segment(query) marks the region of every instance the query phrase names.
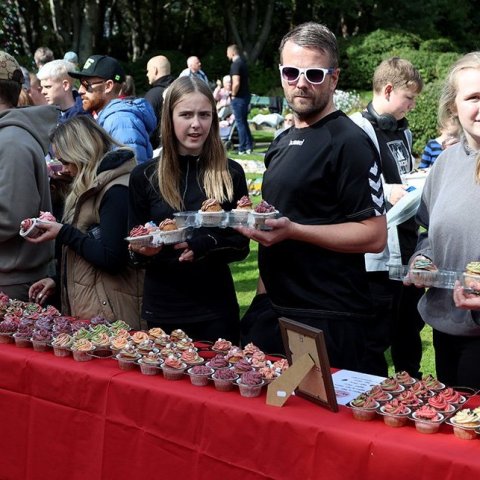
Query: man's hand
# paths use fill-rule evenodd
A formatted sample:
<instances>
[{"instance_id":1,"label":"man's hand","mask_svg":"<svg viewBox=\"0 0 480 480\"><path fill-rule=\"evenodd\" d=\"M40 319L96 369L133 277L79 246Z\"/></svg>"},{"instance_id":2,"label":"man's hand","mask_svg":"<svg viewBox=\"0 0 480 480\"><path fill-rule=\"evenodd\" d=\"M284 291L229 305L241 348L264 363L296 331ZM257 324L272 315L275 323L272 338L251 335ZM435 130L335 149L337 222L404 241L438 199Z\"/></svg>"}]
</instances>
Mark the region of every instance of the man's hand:
<instances>
[{"instance_id":1,"label":"man's hand","mask_svg":"<svg viewBox=\"0 0 480 480\"><path fill-rule=\"evenodd\" d=\"M267 247L275 244L287 239L291 238L295 228L295 224L286 217L282 217L278 219L266 219L264 224L272 230L259 230L248 227L235 227L236 230L251 239Z\"/></svg>"}]
</instances>

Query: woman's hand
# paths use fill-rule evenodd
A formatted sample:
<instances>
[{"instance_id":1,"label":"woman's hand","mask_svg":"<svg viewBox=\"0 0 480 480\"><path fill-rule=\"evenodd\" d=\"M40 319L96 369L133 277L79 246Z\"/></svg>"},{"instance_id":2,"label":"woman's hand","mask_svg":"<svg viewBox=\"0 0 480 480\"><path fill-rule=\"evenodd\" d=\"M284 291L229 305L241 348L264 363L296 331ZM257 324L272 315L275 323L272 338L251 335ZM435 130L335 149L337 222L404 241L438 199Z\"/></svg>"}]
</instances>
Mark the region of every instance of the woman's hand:
<instances>
[{"instance_id":1,"label":"woman's hand","mask_svg":"<svg viewBox=\"0 0 480 480\"><path fill-rule=\"evenodd\" d=\"M466 293L463 286L461 285L459 281L456 281L455 286L453 292L453 297L456 307L461 309L468 310L480 310L480 296L476 294ZM480 282L472 282L470 288L480 292Z\"/></svg>"},{"instance_id":2,"label":"woman's hand","mask_svg":"<svg viewBox=\"0 0 480 480\"><path fill-rule=\"evenodd\" d=\"M42 243L47 241L54 240L57 236L63 225L63 224L56 222L44 221L40 221L39 228L43 231L39 236L35 238L25 237L26 240L32 243Z\"/></svg>"},{"instance_id":3,"label":"woman's hand","mask_svg":"<svg viewBox=\"0 0 480 480\"><path fill-rule=\"evenodd\" d=\"M30 300L39 304L44 304L48 296L51 296L55 291L56 285L55 281L51 278L47 277L38 281L31 285L29 289L29 296Z\"/></svg>"},{"instance_id":4,"label":"woman's hand","mask_svg":"<svg viewBox=\"0 0 480 480\"><path fill-rule=\"evenodd\" d=\"M152 256L156 255L161 251L162 247L162 245L156 247L148 246L140 246L132 244L129 244L129 250L135 253L140 254L146 256Z\"/></svg>"}]
</instances>

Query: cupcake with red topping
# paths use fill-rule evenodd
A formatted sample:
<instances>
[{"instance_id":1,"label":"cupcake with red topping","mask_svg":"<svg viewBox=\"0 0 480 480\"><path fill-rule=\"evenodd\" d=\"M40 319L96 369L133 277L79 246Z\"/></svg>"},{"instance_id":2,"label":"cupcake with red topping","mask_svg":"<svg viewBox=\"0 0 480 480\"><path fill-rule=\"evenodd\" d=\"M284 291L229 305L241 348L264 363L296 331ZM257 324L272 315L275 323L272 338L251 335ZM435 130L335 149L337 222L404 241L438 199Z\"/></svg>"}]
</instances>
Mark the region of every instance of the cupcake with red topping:
<instances>
[{"instance_id":1,"label":"cupcake with red topping","mask_svg":"<svg viewBox=\"0 0 480 480\"><path fill-rule=\"evenodd\" d=\"M407 406L410 407L417 407L423 405L423 401L414 393L410 390L406 390L402 392L396 397L400 402L401 402Z\"/></svg>"},{"instance_id":2,"label":"cupcake with red topping","mask_svg":"<svg viewBox=\"0 0 480 480\"><path fill-rule=\"evenodd\" d=\"M199 355L197 350L194 348L190 348L182 352L181 356L181 360L187 364L187 366L200 365L204 363L204 359Z\"/></svg>"},{"instance_id":3,"label":"cupcake with red topping","mask_svg":"<svg viewBox=\"0 0 480 480\"><path fill-rule=\"evenodd\" d=\"M232 343L226 339L220 338L214 343L213 347L212 345L212 350L217 353L223 354L227 354L231 347L232 347Z\"/></svg>"},{"instance_id":4,"label":"cupcake with red topping","mask_svg":"<svg viewBox=\"0 0 480 480\"><path fill-rule=\"evenodd\" d=\"M438 396L442 396L446 401L452 404L456 404L456 405L464 403L467 399L457 391L450 387L448 387L443 390L441 390L438 394Z\"/></svg>"},{"instance_id":5,"label":"cupcake with red topping","mask_svg":"<svg viewBox=\"0 0 480 480\"><path fill-rule=\"evenodd\" d=\"M397 379L393 377L389 377L384 380L380 383L380 387L385 391L392 394L393 395L397 394L401 392L405 389L405 387L399 383Z\"/></svg>"},{"instance_id":6,"label":"cupcake with red topping","mask_svg":"<svg viewBox=\"0 0 480 480\"><path fill-rule=\"evenodd\" d=\"M411 413L411 409L397 399L393 399L380 407L380 412L383 414L384 422L387 425L396 428L403 426L407 423L408 419L408 415Z\"/></svg>"},{"instance_id":7,"label":"cupcake with red topping","mask_svg":"<svg viewBox=\"0 0 480 480\"><path fill-rule=\"evenodd\" d=\"M376 414L376 410L380 404L372 397L366 394L361 394L358 396L348 404L352 411L354 418L361 421L368 421L373 420Z\"/></svg>"},{"instance_id":8,"label":"cupcake with red topping","mask_svg":"<svg viewBox=\"0 0 480 480\"><path fill-rule=\"evenodd\" d=\"M217 370L213 373L212 378L214 381L215 388L220 391L225 391L223 392L229 391L233 389L233 382L238 379L239 375L229 368L222 368Z\"/></svg>"},{"instance_id":9,"label":"cupcake with red topping","mask_svg":"<svg viewBox=\"0 0 480 480\"><path fill-rule=\"evenodd\" d=\"M433 391L437 391L441 390L445 388L445 385L437 380L435 377L430 374L423 376L421 381L426 388Z\"/></svg>"},{"instance_id":10,"label":"cupcake with red topping","mask_svg":"<svg viewBox=\"0 0 480 480\"><path fill-rule=\"evenodd\" d=\"M134 227L129 231L129 236L125 239L134 245L141 246L152 246L153 234L159 228L152 222L148 222L144 225L138 225Z\"/></svg>"},{"instance_id":11,"label":"cupcake with red topping","mask_svg":"<svg viewBox=\"0 0 480 480\"><path fill-rule=\"evenodd\" d=\"M274 207L264 200L262 200L254 209L251 214L253 218L253 228L261 230L269 230L272 229L264 224L267 219L275 218L279 212Z\"/></svg>"},{"instance_id":12,"label":"cupcake with red topping","mask_svg":"<svg viewBox=\"0 0 480 480\"><path fill-rule=\"evenodd\" d=\"M375 385L368 393L367 391L367 395L373 397L376 401L381 402L385 402L389 401L393 398L392 394L391 394L384 390L382 388L380 385Z\"/></svg>"},{"instance_id":13,"label":"cupcake with red topping","mask_svg":"<svg viewBox=\"0 0 480 480\"><path fill-rule=\"evenodd\" d=\"M452 413L455 411L455 407L453 405L446 401L446 399L441 395L435 395L429 398L428 397L427 403L428 405L434 408L439 412L446 414Z\"/></svg>"},{"instance_id":14,"label":"cupcake with red topping","mask_svg":"<svg viewBox=\"0 0 480 480\"><path fill-rule=\"evenodd\" d=\"M214 369L215 370L224 368L228 368L230 365L225 356L221 354L217 354L208 361L206 365Z\"/></svg>"},{"instance_id":15,"label":"cupcake with red topping","mask_svg":"<svg viewBox=\"0 0 480 480\"><path fill-rule=\"evenodd\" d=\"M168 380L179 380L182 378L187 367L186 363L179 358L173 355L168 356L170 357L165 358L164 362L161 367L163 372L164 378Z\"/></svg>"},{"instance_id":16,"label":"cupcake with red topping","mask_svg":"<svg viewBox=\"0 0 480 480\"><path fill-rule=\"evenodd\" d=\"M264 385L264 381L261 374L253 370L251 370L244 373L243 372L237 382L241 396L251 398L256 397L260 395L262 386Z\"/></svg>"},{"instance_id":17,"label":"cupcake with red topping","mask_svg":"<svg viewBox=\"0 0 480 480\"><path fill-rule=\"evenodd\" d=\"M214 372L213 368L202 365L198 365L188 368L187 373L190 377L192 385L199 386L204 386L208 385L209 376L213 374Z\"/></svg>"},{"instance_id":18,"label":"cupcake with red topping","mask_svg":"<svg viewBox=\"0 0 480 480\"><path fill-rule=\"evenodd\" d=\"M248 218L250 213L253 209L253 205L248 195L243 195L237 202L237 207L230 212L230 225L248 225Z\"/></svg>"},{"instance_id":19,"label":"cupcake with red topping","mask_svg":"<svg viewBox=\"0 0 480 480\"><path fill-rule=\"evenodd\" d=\"M175 219L164 219L159 225L159 230L154 235L155 242L159 244L171 245L177 243L182 242L186 240L186 236L187 230L184 228L179 228Z\"/></svg>"},{"instance_id":20,"label":"cupcake with red topping","mask_svg":"<svg viewBox=\"0 0 480 480\"><path fill-rule=\"evenodd\" d=\"M396 372L394 377L398 382L399 383L404 386L409 386L415 383L416 379L412 377L411 377L409 373L405 371Z\"/></svg>"},{"instance_id":21,"label":"cupcake with red topping","mask_svg":"<svg viewBox=\"0 0 480 480\"><path fill-rule=\"evenodd\" d=\"M415 421L415 425L418 432L428 434L436 433L439 429L440 425L444 419L444 415L440 413L434 408L427 405L423 405L416 410L412 415L412 416Z\"/></svg>"}]
</instances>

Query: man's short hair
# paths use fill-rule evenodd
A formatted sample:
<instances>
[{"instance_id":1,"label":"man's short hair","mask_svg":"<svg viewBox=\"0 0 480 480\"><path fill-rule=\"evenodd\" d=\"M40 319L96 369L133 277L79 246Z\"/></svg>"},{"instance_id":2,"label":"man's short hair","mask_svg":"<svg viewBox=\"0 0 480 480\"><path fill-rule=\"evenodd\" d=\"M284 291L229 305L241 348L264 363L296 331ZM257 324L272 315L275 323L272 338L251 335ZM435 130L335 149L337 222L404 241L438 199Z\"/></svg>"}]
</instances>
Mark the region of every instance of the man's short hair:
<instances>
[{"instance_id":1,"label":"man's short hair","mask_svg":"<svg viewBox=\"0 0 480 480\"><path fill-rule=\"evenodd\" d=\"M70 62L63 59L58 59L47 63L40 68L36 76L41 80L51 79L58 80L62 80L66 79L72 84L73 80L69 73L75 71L76 69L74 64Z\"/></svg>"},{"instance_id":2,"label":"man's short hair","mask_svg":"<svg viewBox=\"0 0 480 480\"><path fill-rule=\"evenodd\" d=\"M42 46L38 48L37 49L34 54L34 58L35 62L39 67L53 60L54 60L54 56L53 52L50 48Z\"/></svg>"},{"instance_id":3,"label":"man's short hair","mask_svg":"<svg viewBox=\"0 0 480 480\"><path fill-rule=\"evenodd\" d=\"M227 50L229 50L232 54L236 55L240 55L240 49L237 44L233 44L229 46L228 46Z\"/></svg>"},{"instance_id":4,"label":"man's short hair","mask_svg":"<svg viewBox=\"0 0 480 480\"><path fill-rule=\"evenodd\" d=\"M282 53L286 42L290 41L302 47L318 49L326 53L330 56L330 63L329 67L337 68L339 63L338 44L335 36L325 25L314 22L306 22L296 27L285 35L282 40L279 48L281 62L282 60Z\"/></svg>"},{"instance_id":5,"label":"man's short hair","mask_svg":"<svg viewBox=\"0 0 480 480\"><path fill-rule=\"evenodd\" d=\"M376 93L380 93L385 85L392 84L393 88L403 88L410 89L416 93L420 93L423 88L423 81L419 72L410 61L397 57L392 57L381 62L375 70L373 77L373 91Z\"/></svg>"}]
</instances>

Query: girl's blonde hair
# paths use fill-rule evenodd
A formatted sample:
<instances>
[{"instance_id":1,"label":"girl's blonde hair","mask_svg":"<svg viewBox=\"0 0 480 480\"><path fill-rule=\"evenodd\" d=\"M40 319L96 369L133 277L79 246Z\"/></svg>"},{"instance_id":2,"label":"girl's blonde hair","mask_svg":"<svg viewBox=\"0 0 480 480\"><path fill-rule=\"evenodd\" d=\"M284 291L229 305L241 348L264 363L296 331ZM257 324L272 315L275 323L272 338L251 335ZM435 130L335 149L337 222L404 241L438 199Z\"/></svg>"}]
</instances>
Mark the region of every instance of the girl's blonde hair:
<instances>
[{"instance_id":1,"label":"girl's blonde hair","mask_svg":"<svg viewBox=\"0 0 480 480\"><path fill-rule=\"evenodd\" d=\"M480 51L468 53L455 62L452 66L443 85L439 101L438 118L438 122L441 127L446 127L450 121L457 126L460 132L463 128L459 121L455 105L455 101L458 91L458 73L463 70L468 69L480 69ZM480 152L476 159L476 167L475 176L477 183L480 183Z\"/></svg>"},{"instance_id":2,"label":"girl's blonde hair","mask_svg":"<svg viewBox=\"0 0 480 480\"><path fill-rule=\"evenodd\" d=\"M162 152L157 171L159 189L162 197L173 209L180 210L185 210L184 200L180 192L181 171L178 158L178 141L174 133L173 118L173 111L178 102L191 93L199 93L205 96L210 102L212 111L212 123L200 155L201 182L207 198L214 198L221 203L228 200L233 200L233 182L228 167L228 162L225 150L219 134L219 122L214 98L206 82L189 77L180 77L171 84L167 90L163 107L161 125Z\"/></svg>"},{"instance_id":3,"label":"girl's blonde hair","mask_svg":"<svg viewBox=\"0 0 480 480\"><path fill-rule=\"evenodd\" d=\"M58 126L51 137L51 141L54 147L57 158L62 162L74 164L79 171L73 180L70 191L66 198L63 217L63 222L72 223L76 204L80 196L95 184L97 177L97 169L104 156L115 146L119 147L122 145L117 142L91 118L85 115L79 115Z\"/></svg>"}]
</instances>

